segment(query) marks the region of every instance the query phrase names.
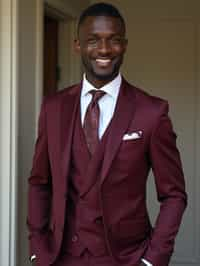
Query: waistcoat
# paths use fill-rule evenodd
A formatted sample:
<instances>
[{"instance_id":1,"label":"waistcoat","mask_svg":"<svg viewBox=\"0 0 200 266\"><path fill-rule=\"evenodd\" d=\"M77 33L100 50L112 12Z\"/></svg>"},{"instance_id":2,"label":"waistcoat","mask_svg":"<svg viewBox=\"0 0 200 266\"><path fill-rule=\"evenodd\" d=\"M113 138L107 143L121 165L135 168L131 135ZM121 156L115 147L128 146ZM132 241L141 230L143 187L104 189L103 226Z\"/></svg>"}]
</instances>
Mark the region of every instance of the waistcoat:
<instances>
[{"instance_id":1,"label":"waistcoat","mask_svg":"<svg viewBox=\"0 0 200 266\"><path fill-rule=\"evenodd\" d=\"M103 136L92 158L87 147L84 132L81 123L80 114L80 110L78 110L75 124L73 137L71 162L68 194L67 203L68 208L66 212L65 227L62 248L63 253L68 252L76 256L80 256L87 248L94 256L99 256L108 254L105 238L102 213L101 214L100 191L99 187L100 181L100 175L106 141L109 129L108 127Z\"/></svg>"}]
</instances>

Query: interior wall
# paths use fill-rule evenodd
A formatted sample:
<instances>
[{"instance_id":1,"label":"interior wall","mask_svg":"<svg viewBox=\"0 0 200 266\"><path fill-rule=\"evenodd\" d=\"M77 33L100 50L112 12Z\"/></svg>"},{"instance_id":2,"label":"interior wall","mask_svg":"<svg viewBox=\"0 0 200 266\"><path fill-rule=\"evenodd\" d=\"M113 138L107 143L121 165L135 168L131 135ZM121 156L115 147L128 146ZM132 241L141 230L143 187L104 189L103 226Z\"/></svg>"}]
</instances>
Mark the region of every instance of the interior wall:
<instances>
[{"instance_id":1,"label":"interior wall","mask_svg":"<svg viewBox=\"0 0 200 266\"><path fill-rule=\"evenodd\" d=\"M27 206L27 180L31 167L32 156L35 139L35 115L36 111L35 108L36 104L35 100L36 96L36 79L35 81L36 73L36 15L37 1L20 0L19 3L19 58L20 62L19 71L19 130L18 143L19 147L18 154L18 189L19 193L18 204L18 235L17 266L29 265L28 256L28 248L26 222Z\"/></svg>"}]
</instances>

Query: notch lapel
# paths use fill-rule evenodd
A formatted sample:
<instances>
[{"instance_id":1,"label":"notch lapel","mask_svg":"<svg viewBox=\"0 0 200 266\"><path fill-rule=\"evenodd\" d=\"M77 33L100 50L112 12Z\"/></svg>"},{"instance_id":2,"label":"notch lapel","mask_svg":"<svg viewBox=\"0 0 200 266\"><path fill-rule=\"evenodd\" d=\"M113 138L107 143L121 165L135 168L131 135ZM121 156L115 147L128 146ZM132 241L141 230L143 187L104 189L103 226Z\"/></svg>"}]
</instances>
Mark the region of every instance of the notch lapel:
<instances>
[{"instance_id":1,"label":"notch lapel","mask_svg":"<svg viewBox=\"0 0 200 266\"><path fill-rule=\"evenodd\" d=\"M122 83L113 118L111 124L110 133L109 131L108 139L106 144L103 164L101 176L101 184L103 183L107 175L113 160L119 148L121 143L123 140L123 136L126 132L128 128L130 123L133 119L135 108L135 91L134 87L130 85L123 79Z\"/></svg>"}]
</instances>

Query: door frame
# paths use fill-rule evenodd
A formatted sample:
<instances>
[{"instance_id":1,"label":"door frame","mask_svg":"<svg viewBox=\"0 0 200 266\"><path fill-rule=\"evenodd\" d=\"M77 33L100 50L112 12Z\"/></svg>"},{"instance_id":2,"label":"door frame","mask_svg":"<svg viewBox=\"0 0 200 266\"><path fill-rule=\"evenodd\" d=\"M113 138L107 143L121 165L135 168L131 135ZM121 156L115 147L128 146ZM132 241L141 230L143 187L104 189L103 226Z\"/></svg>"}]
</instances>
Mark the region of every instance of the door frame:
<instances>
[{"instance_id":1,"label":"door frame","mask_svg":"<svg viewBox=\"0 0 200 266\"><path fill-rule=\"evenodd\" d=\"M80 12L79 8L75 9L71 7L69 3L62 4L62 2L55 0L37 0L37 14L36 37L36 75L35 79L36 83L36 95L35 108L36 112L35 119L35 136L37 133L37 129L38 119L43 93L43 41L44 37L43 28L43 20L46 12L49 16L56 18L62 26L62 34L65 29L66 20L69 24L70 32L69 44L70 42L70 53L69 60L70 64L69 79L69 84L73 84L79 80L81 76L81 65L80 60L76 57L75 59L73 56L74 51L73 50L74 33L76 28L76 21L78 16ZM60 51L65 56L65 50ZM59 50L62 48L58 47Z\"/></svg>"},{"instance_id":2,"label":"door frame","mask_svg":"<svg viewBox=\"0 0 200 266\"><path fill-rule=\"evenodd\" d=\"M0 116L0 124L1 128L0 137L0 193L1 197L0 204L0 252L0 265L10 266L14 266L16 261L16 252L17 210L17 148L18 126L18 35L18 0L1 0L0 5L0 24L1 28L0 33L0 105L1 109Z\"/></svg>"}]
</instances>

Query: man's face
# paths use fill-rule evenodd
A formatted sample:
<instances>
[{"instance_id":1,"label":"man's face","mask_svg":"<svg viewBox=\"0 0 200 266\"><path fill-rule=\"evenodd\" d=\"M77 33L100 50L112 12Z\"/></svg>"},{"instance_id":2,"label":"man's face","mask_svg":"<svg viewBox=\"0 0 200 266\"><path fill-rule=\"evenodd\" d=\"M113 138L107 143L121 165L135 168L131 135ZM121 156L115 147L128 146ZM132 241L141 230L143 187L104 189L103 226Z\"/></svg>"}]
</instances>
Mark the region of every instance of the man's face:
<instances>
[{"instance_id":1,"label":"man's face","mask_svg":"<svg viewBox=\"0 0 200 266\"><path fill-rule=\"evenodd\" d=\"M82 62L85 68L87 78L94 86L98 88L104 85L115 78L118 75L120 67L123 61L123 57L126 50L127 42L125 38L125 30L119 18L104 16L91 16L86 18L80 26L78 39L75 43L77 51L81 53Z\"/></svg>"}]
</instances>

